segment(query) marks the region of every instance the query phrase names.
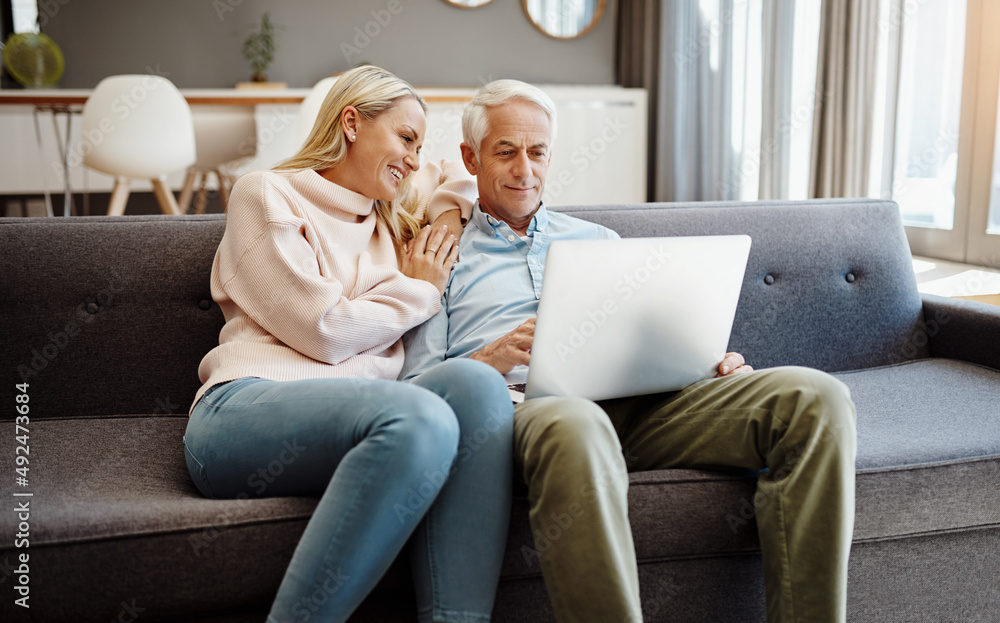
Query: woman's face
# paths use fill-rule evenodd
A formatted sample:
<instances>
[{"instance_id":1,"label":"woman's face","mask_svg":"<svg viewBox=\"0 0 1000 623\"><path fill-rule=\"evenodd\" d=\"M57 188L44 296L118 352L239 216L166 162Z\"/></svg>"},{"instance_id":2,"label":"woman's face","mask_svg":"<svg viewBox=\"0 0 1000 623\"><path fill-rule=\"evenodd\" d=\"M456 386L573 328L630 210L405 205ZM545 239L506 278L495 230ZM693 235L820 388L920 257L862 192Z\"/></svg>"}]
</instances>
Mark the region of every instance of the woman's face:
<instances>
[{"instance_id":1,"label":"woman's face","mask_svg":"<svg viewBox=\"0 0 1000 623\"><path fill-rule=\"evenodd\" d=\"M405 97L370 121L358 117L353 130L348 129L349 149L347 159L354 178L352 189L372 199L390 201L395 197L401 181L409 174L419 169L419 153L424 137L426 122L424 111L415 98Z\"/></svg>"}]
</instances>

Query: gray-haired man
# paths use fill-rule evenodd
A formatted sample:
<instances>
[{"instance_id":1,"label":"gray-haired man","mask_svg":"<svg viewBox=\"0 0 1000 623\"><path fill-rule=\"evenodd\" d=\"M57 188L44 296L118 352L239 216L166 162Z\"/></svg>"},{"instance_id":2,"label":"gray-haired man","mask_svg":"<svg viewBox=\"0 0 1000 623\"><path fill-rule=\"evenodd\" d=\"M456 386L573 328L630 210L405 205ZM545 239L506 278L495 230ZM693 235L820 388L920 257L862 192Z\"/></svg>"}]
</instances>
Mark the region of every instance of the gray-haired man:
<instances>
[{"instance_id":1,"label":"gray-haired man","mask_svg":"<svg viewBox=\"0 0 1000 623\"><path fill-rule=\"evenodd\" d=\"M793 366L753 372L738 353L729 353L719 365L719 375L678 392L595 402L579 398L538 398L516 405L514 424L515 471L528 484L531 522L539 561L558 621L641 621L636 559L627 514L627 472L674 467L767 469L758 477L758 493L769 502L756 512L763 557L769 621L845 621L847 568L854 518L855 411L845 385L823 372ZM546 210L541 201L555 133L555 109L551 99L533 85L503 79L482 87L463 117L463 159L469 172L477 177L479 199L460 240L460 257L444 296L443 311L407 336L403 377L412 377L445 358L470 357L493 365L513 383L525 382L547 248L555 240L618 236L606 228ZM544 537L554 524L560 527L558 540Z\"/></svg>"}]
</instances>

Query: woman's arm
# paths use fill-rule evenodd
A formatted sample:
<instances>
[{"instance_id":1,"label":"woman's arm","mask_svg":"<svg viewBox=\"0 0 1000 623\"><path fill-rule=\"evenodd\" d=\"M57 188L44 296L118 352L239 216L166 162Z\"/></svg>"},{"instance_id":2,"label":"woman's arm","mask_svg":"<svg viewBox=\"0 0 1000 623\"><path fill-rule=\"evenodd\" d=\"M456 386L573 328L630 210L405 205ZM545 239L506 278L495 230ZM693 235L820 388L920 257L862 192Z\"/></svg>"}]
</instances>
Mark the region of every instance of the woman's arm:
<instances>
[{"instance_id":1,"label":"woman's arm","mask_svg":"<svg viewBox=\"0 0 1000 623\"><path fill-rule=\"evenodd\" d=\"M436 284L403 275L393 262L373 263L367 253L351 260L357 272L357 284L349 291L336 274L321 274L318 256L323 252L317 240L308 238L304 220L279 204L290 200L263 180L259 185L248 183L234 187L225 235L219 251L221 289L252 320L273 336L308 357L334 365L366 350L384 348L397 340L405 331L429 318L440 308L440 291Z\"/></svg>"},{"instance_id":2,"label":"woman's arm","mask_svg":"<svg viewBox=\"0 0 1000 623\"><path fill-rule=\"evenodd\" d=\"M476 178L469 174L461 161L442 160L424 164L420 170L413 174L410 193L412 197L410 209L414 215L436 225L443 224L442 216L451 220L447 223L453 232L460 231L461 227L471 217L472 209L478 196Z\"/></svg>"}]
</instances>

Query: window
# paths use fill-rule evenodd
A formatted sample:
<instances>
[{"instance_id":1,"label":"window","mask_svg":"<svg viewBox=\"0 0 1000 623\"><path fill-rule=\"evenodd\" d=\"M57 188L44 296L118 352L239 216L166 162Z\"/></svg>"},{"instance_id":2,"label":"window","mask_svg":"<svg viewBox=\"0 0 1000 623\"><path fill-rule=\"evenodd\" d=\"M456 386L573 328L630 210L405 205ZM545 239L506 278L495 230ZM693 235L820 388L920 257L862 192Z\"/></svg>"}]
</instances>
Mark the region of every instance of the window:
<instances>
[{"instance_id":1,"label":"window","mask_svg":"<svg viewBox=\"0 0 1000 623\"><path fill-rule=\"evenodd\" d=\"M995 42L1000 23L1000 4L994 0L881 0L881 73L878 83L883 86L877 111L883 132L873 147L875 177L869 194L898 201L913 254L975 264L1000 265L1000 131L996 125L1000 110L996 89L1000 81L1000 49Z\"/></svg>"},{"instance_id":2,"label":"window","mask_svg":"<svg viewBox=\"0 0 1000 623\"><path fill-rule=\"evenodd\" d=\"M34 32L38 32L38 9L37 0L11 0L13 21L13 33Z\"/></svg>"},{"instance_id":3,"label":"window","mask_svg":"<svg viewBox=\"0 0 1000 623\"><path fill-rule=\"evenodd\" d=\"M966 9L964 3L951 0L926 0L923 4L904 5L899 70L899 84L896 105L895 139L891 154L893 165L889 196L899 203L905 224L951 230L954 224L955 192L965 35ZM905 6L919 7L908 11Z\"/></svg>"}]
</instances>

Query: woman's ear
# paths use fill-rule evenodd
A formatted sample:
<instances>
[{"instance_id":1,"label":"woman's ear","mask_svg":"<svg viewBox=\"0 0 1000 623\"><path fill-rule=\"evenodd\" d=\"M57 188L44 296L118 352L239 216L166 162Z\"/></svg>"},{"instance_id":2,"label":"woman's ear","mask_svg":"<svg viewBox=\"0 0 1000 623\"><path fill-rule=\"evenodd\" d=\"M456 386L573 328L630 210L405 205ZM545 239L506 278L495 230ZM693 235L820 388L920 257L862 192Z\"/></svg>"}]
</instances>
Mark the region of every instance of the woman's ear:
<instances>
[{"instance_id":1,"label":"woman's ear","mask_svg":"<svg viewBox=\"0 0 1000 623\"><path fill-rule=\"evenodd\" d=\"M356 138L360 116L358 110L352 106L346 106L341 113L341 126L349 141L353 142Z\"/></svg>"}]
</instances>

